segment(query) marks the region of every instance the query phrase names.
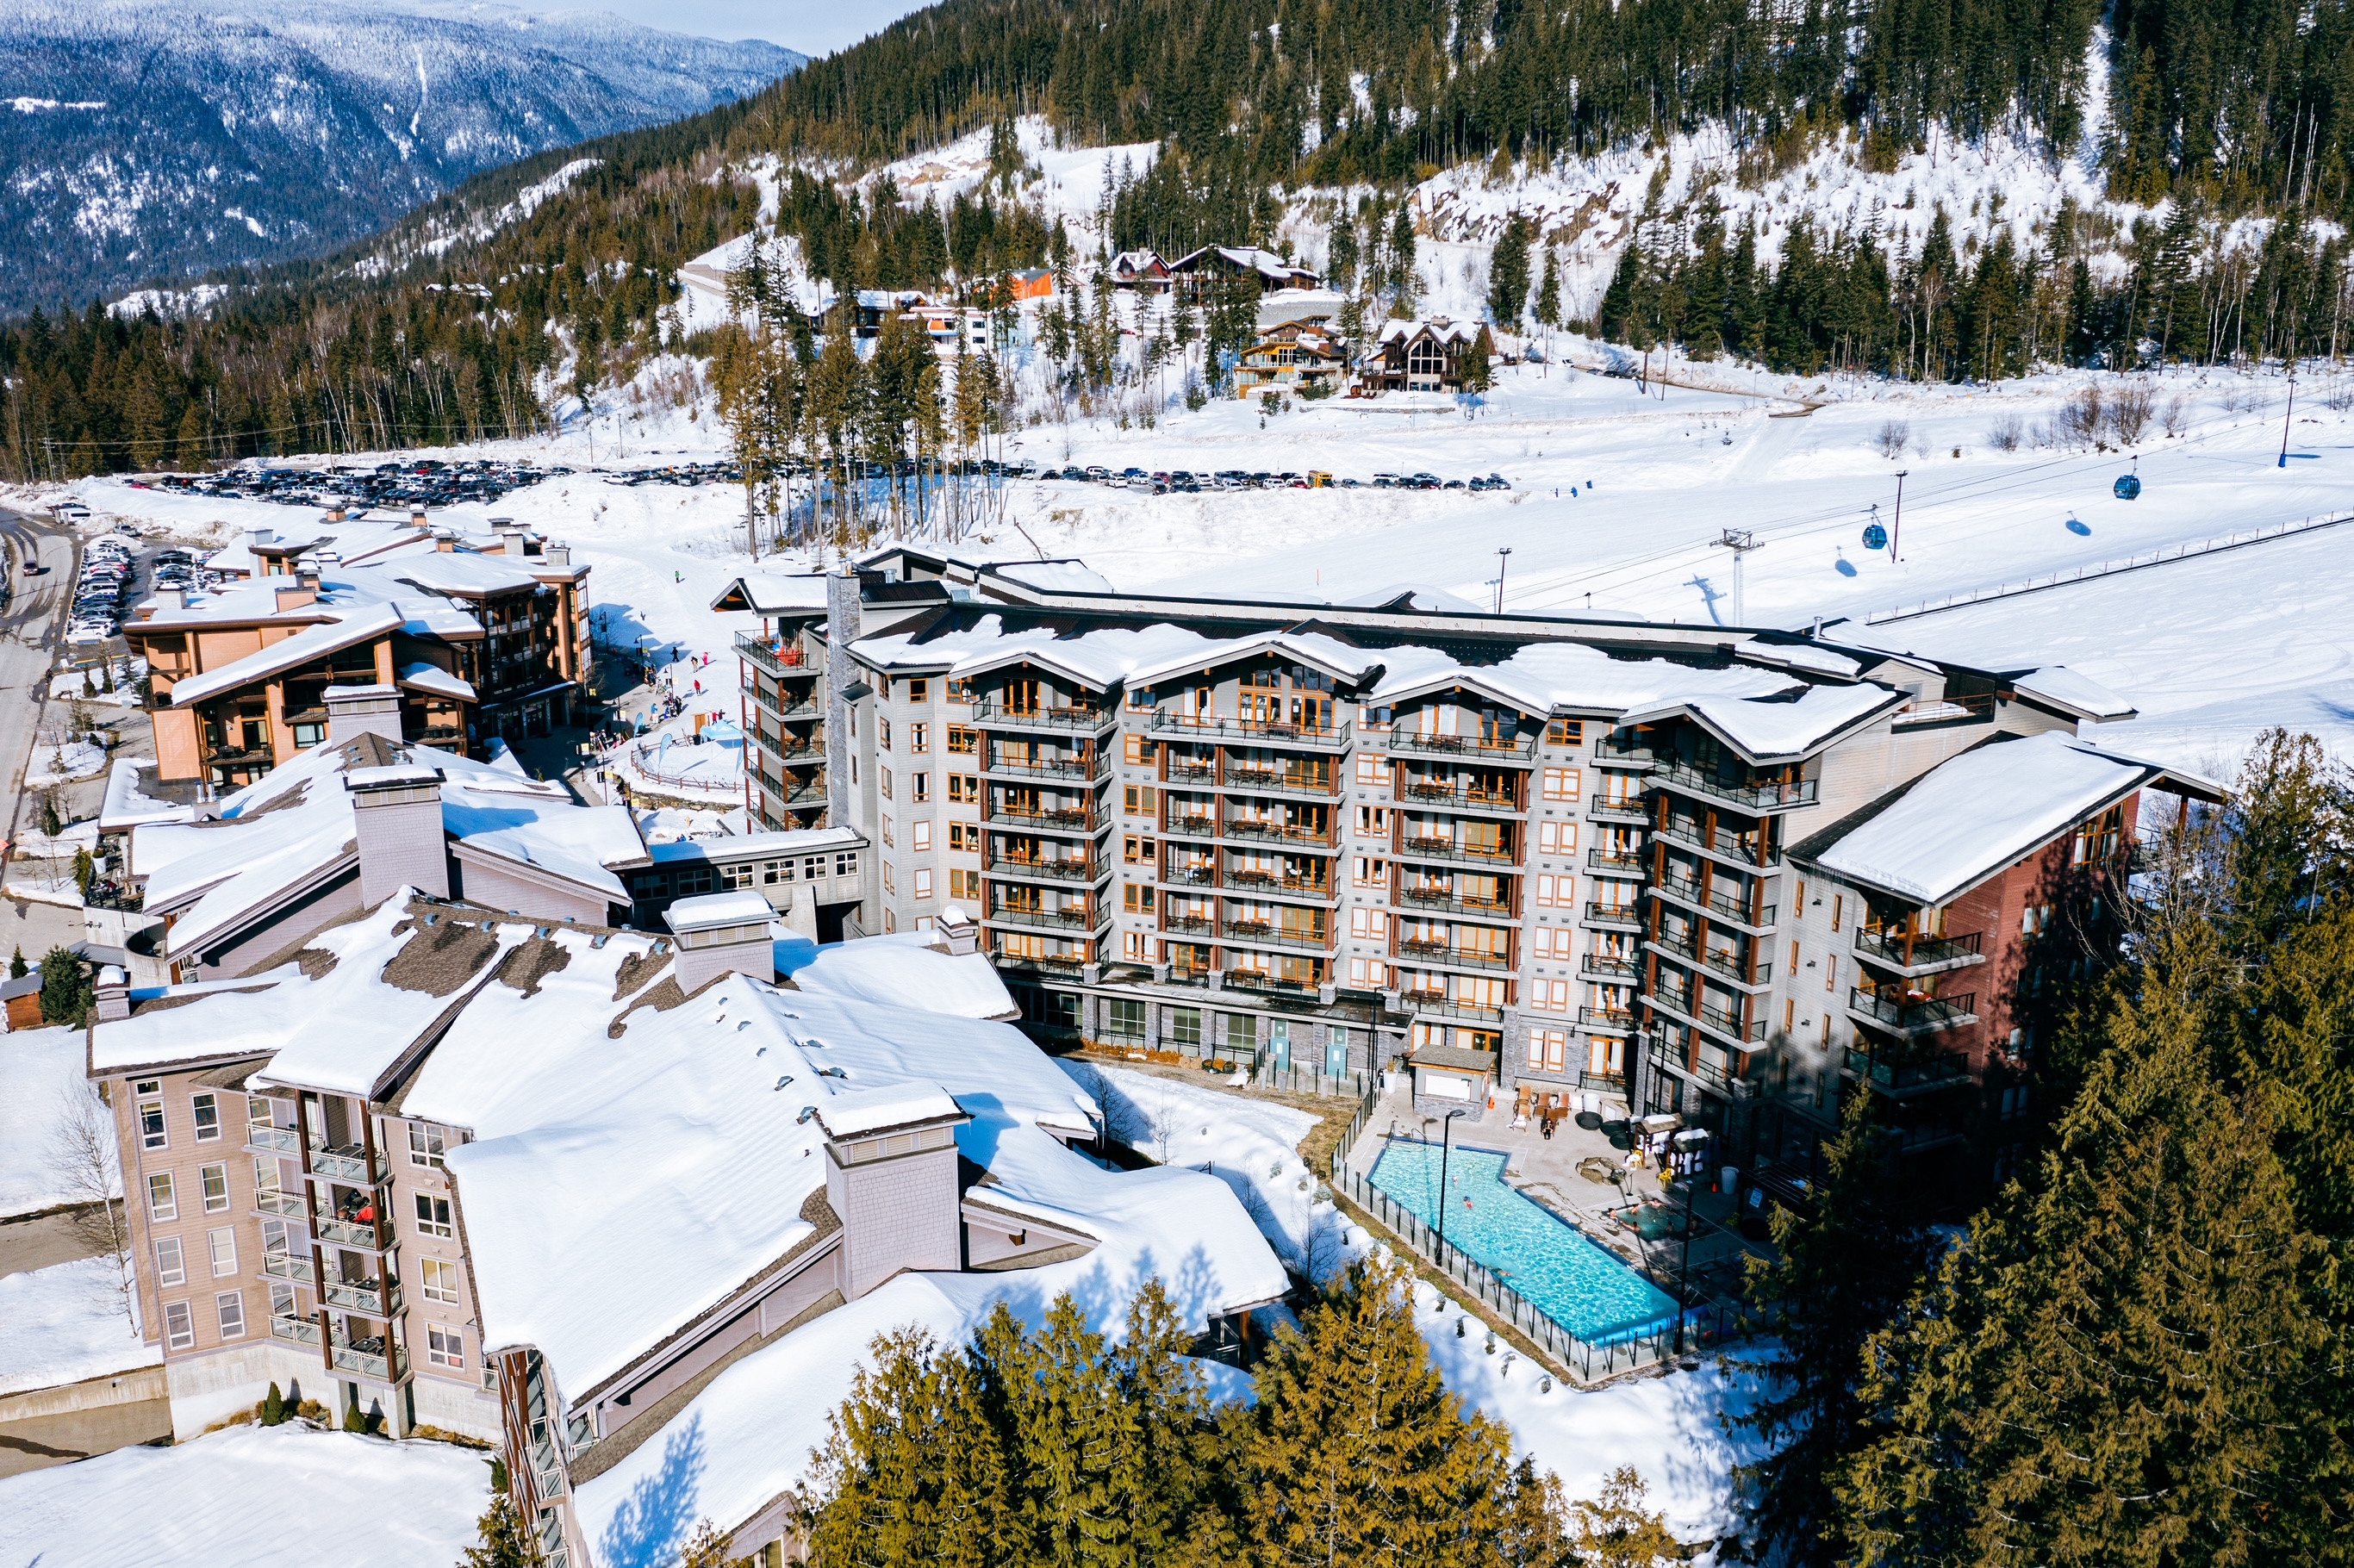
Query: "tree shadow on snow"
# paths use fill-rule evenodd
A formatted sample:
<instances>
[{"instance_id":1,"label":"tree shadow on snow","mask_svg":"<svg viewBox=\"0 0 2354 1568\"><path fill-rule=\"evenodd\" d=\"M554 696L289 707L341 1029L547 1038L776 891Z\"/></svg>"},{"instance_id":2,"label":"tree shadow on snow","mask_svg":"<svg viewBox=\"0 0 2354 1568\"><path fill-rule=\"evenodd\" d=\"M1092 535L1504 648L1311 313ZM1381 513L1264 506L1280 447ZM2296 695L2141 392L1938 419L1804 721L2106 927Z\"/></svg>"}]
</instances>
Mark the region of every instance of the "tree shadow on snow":
<instances>
[{"instance_id":1,"label":"tree shadow on snow","mask_svg":"<svg viewBox=\"0 0 2354 1568\"><path fill-rule=\"evenodd\" d=\"M699 1414L668 1440L659 1468L638 1482L609 1524L599 1547L599 1562L612 1568L669 1568L677 1559L703 1511L699 1505L700 1483L707 1462L701 1418Z\"/></svg>"}]
</instances>

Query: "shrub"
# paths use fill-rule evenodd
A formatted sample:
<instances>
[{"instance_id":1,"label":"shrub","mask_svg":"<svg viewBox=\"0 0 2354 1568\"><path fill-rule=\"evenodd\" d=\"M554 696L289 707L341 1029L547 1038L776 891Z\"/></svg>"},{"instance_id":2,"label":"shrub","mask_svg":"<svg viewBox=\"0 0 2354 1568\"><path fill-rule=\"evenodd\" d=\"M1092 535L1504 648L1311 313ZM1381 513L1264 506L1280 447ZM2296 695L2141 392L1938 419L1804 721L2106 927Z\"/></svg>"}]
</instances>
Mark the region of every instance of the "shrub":
<instances>
[{"instance_id":1,"label":"shrub","mask_svg":"<svg viewBox=\"0 0 2354 1568\"><path fill-rule=\"evenodd\" d=\"M1910 437L1909 422L1898 419L1891 419L1883 422L1875 434L1875 443L1878 450L1883 458L1893 461L1902 457L1909 442Z\"/></svg>"}]
</instances>

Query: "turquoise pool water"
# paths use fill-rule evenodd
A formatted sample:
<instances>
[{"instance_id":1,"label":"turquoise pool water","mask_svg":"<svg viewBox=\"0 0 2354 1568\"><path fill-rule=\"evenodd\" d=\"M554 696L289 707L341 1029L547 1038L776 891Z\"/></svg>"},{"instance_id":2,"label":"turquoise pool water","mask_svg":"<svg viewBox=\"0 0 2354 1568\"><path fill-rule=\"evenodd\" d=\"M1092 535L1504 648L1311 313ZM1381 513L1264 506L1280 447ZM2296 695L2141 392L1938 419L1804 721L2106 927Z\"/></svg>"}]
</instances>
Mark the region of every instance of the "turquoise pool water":
<instances>
[{"instance_id":1,"label":"turquoise pool water","mask_svg":"<svg viewBox=\"0 0 2354 1568\"><path fill-rule=\"evenodd\" d=\"M1444 1161L1449 1191L1445 1234L1448 1244L1498 1275L1507 1285L1575 1337L1590 1344L1606 1344L1675 1321L1675 1300L1564 1220L1505 1183L1506 1157L1503 1153L1458 1145ZM1373 1167L1371 1183L1426 1224L1437 1226L1443 1150L1437 1145L1400 1139L1388 1142Z\"/></svg>"}]
</instances>

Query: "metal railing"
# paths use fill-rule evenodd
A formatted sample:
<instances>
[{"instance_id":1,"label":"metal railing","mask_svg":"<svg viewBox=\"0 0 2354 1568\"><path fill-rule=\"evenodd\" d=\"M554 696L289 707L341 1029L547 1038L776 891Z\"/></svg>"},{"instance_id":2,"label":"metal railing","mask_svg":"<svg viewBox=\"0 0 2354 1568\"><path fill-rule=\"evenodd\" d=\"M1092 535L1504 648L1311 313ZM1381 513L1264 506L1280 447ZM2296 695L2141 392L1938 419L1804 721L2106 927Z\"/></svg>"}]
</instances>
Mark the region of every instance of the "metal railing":
<instances>
[{"instance_id":1,"label":"metal railing","mask_svg":"<svg viewBox=\"0 0 2354 1568\"><path fill-rule=\"evenodd\" d=\"M757 638L739 632L734 641L738 656L773 676L816 673L816 667L803 660L797 646L779 646L779 640Z\"/></svg>"},{"instance_id":2,"label":"metal railing","mask_svg":"<svg viewBox=\"0 0 2354 1568\"><path fill-rule=\"evenodd\" d=\"M1104 874L1104 868L1096 861L1089 859L1026 860L992 855L987 862L989 871L1015 878L1075 882L1092 882Z\"/></svg>"},{"instance_id":3,"label":"metal railing","mask_svg":"<svg viewBox=\"0 0 2354 1568\"><path fill-rule=\"evenodd\" d=\"M1486 789L1466 785L1407 778L1401 780L1397 799L1409 805L1429 807L1458 807L1469 810L1517 814L1525 811L1524 804L1514 793Z\"/></svg>"},{"instance_id":4,"label":"metal railing","mask_svg":"<svg viewBox=\"0 0 2354 1568\"><path fill-rule=\"evenodd\" d=\"M1649 939L1656 946L1679 959L1700 965L1725 978L1744 985L1762 986L1770 982L1773 967L1770 960L1759 959L1751 969L1745 969L1730 955L1716 949L1701 950L1691 939L1679 939L1663 931L1657 937Z\"/></svg>"},{"instance_id":5,"label":"metal railing","mask_svg":"<svg viewBox=\"0 0 2354 1568\"><path fill-rule=\"evenodd\" d=\"M990 909L983 918L991 924L1041 928L1089 931L1108 921L1108 915L1092 916L1081 913L1001 908Z\"/></svg>"},{"instance_id":6,"label":"metal railing","mask_svg":"<svg viewBox=\"0 0 2354 1568\"><path fill-rule=\"evenodd\" d=\"M1753 810L1769 810L1812 803L1818 799L1819 783L1816 779L1759 783L1734 783L1706 774L1678 759L1665 759L1654 764L1653 776L1681 789L1711 796Z\"/></svg>"},{"instance_id":7,"label":"metal railing","mask_svg":"<svg viewBox=\"0 0 2354 1568\"><path fill-rule=\"evenodd\" d=\"M1335 940L1335 932L1304 932L1277 924L1228 920L1224 926L1222 939L1241 944L1271 947L1289 950L1331 953Z\"/></svg>"},{"instance_id":8,"label":"metal railing","mask_svg":"<svg viewBox=\"0 0 2354 1568\"><path fill-rule=\"evenodd\" d=\"M987 821L1011 823L1025 831L1091 834L1107 824L1094 810L1085 807L1056 807L1025 810L992 803L985 809L983 815Z\"/></svg>"},{"instance_id":9,"label":"metal railing","mask_svg":"<svg viewBox=\"0 0 2354 1568\"><path fill-rule=\"evenodd\" d=\"M376 1151L371 1180L371 1165L366 1155L333 1151L315 1142L311 1150L311 1170L313 1174L334 1181L366 1186L387 1180L389 1175L388 1162L383 1150Z\"/></svg>"},{"instance_id":10,"label":"metal railing","mask_svg":"<svg viewBox=\"0 0 2354 1568\"><path fill-rule=\"evenodd\" d=\"M1081 955L1048 955L1011 953L1001 947L991 947L991 953L992 962L1000 966L1019 969L1033 969L1049 972L1077 976L1088 961Z\"/></svg>"},{"instance_id":11,"label":"metal railing","mask_svg":"<svg viewBox=\"0 0 2354 1568\"><path fill-rule=\"evenodd\" d=\"M1770 849L1754 850L1741 843L1738 835L1719 834L1712 838L1696 827L1685 826L1671 816L1666 824L1654 825L1653 832L1659 835L1712 853L1718 854L1762 868L1776 866L1781 863L1779 853Z\"/></svg>"},{"instance_id":12,"label":"metal railing","mask_svg":"<svg viewBox=\"0 0 2354 1568\"><path fill-rule=\"evenodd\" d=\"M1703 894L1697 884L1684 882L1671 877L1651 884L1654 892L1675 898L1744 926L1762 928L1775 925L1776 906L1764 904L1753 916L1749 901L1711 890Z\"/></svg>"},{"instance_id":13,"label":"metal railing","mask_svg":"<svg viewBox=\"0 0 2354 1568\"><path fill-rule=\"evenodd\" d=\"M1631 983L1640 979L1640 967L1634 959L1615 959L1589 954L1581 959L1580 973L1583 978L1607 982Z\"/></svg>"},{"instance_id":14,"label":"metal railing","mask_svg":"<svg viewBox=\"0 0 2354 1568\"><path fill-rule=\"evenodd\" d=\"M285 1279L308 1286L313 1283L315 1275L311 1258L286 1252L264 1252L263 1271L268 1277Z\"/></svg>"},{"instance_id":15,"label":"metal railing","mask_svg":"<svg viewBox=\"0 0 2354 1568\"><path fill-rule=\"evenodd\" d=\"M1644 874L1646 869L1643 857L1638 854L1612 854L1598 847L1589 850L1587 859L1589 869L1613 874L1637 876Z\"/></svg>"},{"instance_id":16,"label":"metal railing","mask_svg":"<svg viewBox=\"0 0 2354 1568\"><path fill-rule=\"evenodd\" d=\"M313 1231L322 1241L374 1251L384 1251L387 1245L376 1226L355 1224L321 1216L313 1221Z\"/></svg>"},{"instance_id":17,"label":"metal railing","mask_svg":"<svg viewBox=\"0 0 2354 1568\"><path fill-rule=\"evenodd\" d=\"M1330 850L1335 847L1335 838L1330 828L1315 829L1244 820L1229 820L1224 825L1224 836L1232 840L1297 846L1314 852Z\"/></svg>"},{"instance_id":18,"label":"metal railing","mask_svg":"<svg viewBox=\"0 0 2354 1568\"><path fill-rule=\"evenodd\" d=\"M1903 1033L1923 1033L1976 1022L1974 993L1956 998L1931 998L1904 1002L1893 1001L1857 987L1850 991L1850 1011L1862 1014L1882 1026Z\"/></svg>"},{"instance_id":19,"label":"metal railing","mask_svg":"<svg viewBox=\"0 0 2354 1568\"><path fill-rule=\"evenodd\" d=\"M271 1152L291 1155L300 1155L302 1143L301 1135L297 1128L249 1124L248 1136L248 1149L255 1152Z\"/></svg>"},{"instance_id":20,"label":"metal railing","mask_svg":"<svg viewBox=\"0 0 2354 1568\"><path fill-rule=\"evenodd\" d=\"M1650 815L1645 798L1639 795L1618 797L1597 794L1590 798L1589 815L1600 820L1631 822L1649 822Z\"/></svg>"},{"instance_id":21,"label":"metal railing","mask_svg":"<svg viewBox=\"0 0 2354 1568\"><path fill-rule=\"evenodd\" d=\"M1107 770L1103 753L1098 752L1087 758L1054 758L1026 763L992 759L984 764L983 772L992 776L1009 776L1016 778L1066 779L1082 780L1095 780L1103 778Z\"/></svg>"},{"instance_id":22,"label":"metal railing","mask_svg":"<svg viewBox=\"0 0 2354 1568\"><path fill-rule=\"evenodd\" d=\"M1975 931L1954 937L1906 936L1859 927L1853 946L1858 953L1901 969L1921 971L1982 961L1981 944L1983 933Z\"/></svg>"},{"instance_id":23,"label":"metal railing","mask_svg":"<svg viewBox=\"0 0 2354 1568\"><path fill-rule=\"evenodd\" d=\"M1229 793L1258 794L1331 800L1339 794L1330 776L1302 771L1255 768L1229 763L1219 787Z\"/></svg>"},{"instance_id":24,"label":"metal railing","mask_svg":"<svg viewBox=\"0 0 2354 1568\"><path fill-rule=\"evenodd\" d=\"M1230 988L1237 987L1282 994L1296 994L1312 997L1318 995L1324 981L1318 980L1302 980L1249 969L1229 969L1222 971L1221 985Z\"/></svg>"},{"instance_id":25,"label":"metal railing","mask_svg":"<svg viewBox=\"0 0 2354 1568\"><path fill-rule=\"evenodd\" d=\"M273 1315L270 1320L270 1331L274 1337L315 1347L320 1343L320 1325L314 1320L302 1318Z\"/></svg>"},{"instance_id":26,"label":"metal railing","mask_svg":"<svg viewBox=\"0 0 2354 1568\"><path fill-rule=\"evenodd\" d=\"M1508 955L1481 949L1463 948L1451 943L1401 940L1398 945L1398 956L1421 963L1434 963L1459 968L1499 970L1513 967Z\"/></svg>"},{"instance_id":27,"label":"metal railing","mask_svg":"<svg viewBox=\"0 0 2354 1568\"><path fill-rule=\"evenodd\" d=\"M358 1350L345 1344L336 1344L331 1347L331 1355L334 1368L384 1382L398 1382L406 1378L408 1372L408 1356L398 1346L392 1346L388 1352L370 1352Z\"/></svg>"},{"instance_id":28,"label":"metal railing","mask_svg":"<svg viewBox=\"0 0 2354 1568\"><path fill-rule=\"evenodd\" d=\"M1389 736L1389 749L1394 753L1409 753L1437 756L1521 760L1533 759L1538 741L1538 735L1487 737L1423 734L1394 729Z\"/></svg>"},{"instance_id":29,"label":"metal railing","mask_svg":"<svg viewBox=\"0 0 2354 1568\"><path fill-rule=\"evenodd\" d=\"M1286 746L1346 747L1351 734L1351 725L1345 719L1324 725L1261 721L1219 715L1182 715L1156 708L1150 727L1156 732L1235 736L1257 744Z\"/></svg>"},{"instance_id":30,"label":"metal railing","mask_svg":"<svg viewBox=\"0 0 2354 1568\"><path fill-rule=\"evenodd\" d=\"M1218 821L1214 815L1206 813L1192 813L1181 814L1170 813L1164 820L1161 832L1180 836L1201 838L1216 838Z\"/></svg>"},{"instance_id":31,"label":"metal railing","mask_svg":"<svg viewBox=\"0 0 2354 1568\"><path fill-rule=\"evenodd\" d=\"M1967 1054L1957 1052L1939 1053L1914 1062L1893 1063L1877 1059L1871 1054L1850 1046L1845 1053L1845 1066L1882 1092L1898 1095L1969 1082L1970 1071Z\"/></svg>"},{"instance_id":32,"label":"metal railing","mask_svg":"<svg viewBox=\"0 0 2354 1568\"><path fill-rule=\"evenodd\" d=\"M1517 921L1518 916L1506 902L1500 900L1462 899L1451 892L1402 887L1397 895L1398 902L1416 908L1441 911L1483 920Z\"/></svg>"},{"instance_id":33,"label":"metal railing","mask_svg":"<svg viewBox=\"0 0 2354 1568\"><path fill-rule=\"evenodd\" d=\"M1119 715L1115 710L1076 706L1014 709L997 703L984 702L974 705L972 722L979 726L1061 732L1103 733L1116 726Z\"/></svg>"},{"instance_id":34,"label":"metal railing","mask_svg":"<svg viewBox=\"0 0 2354 1568\"><path fill-rule=\"evenodd\" d=\"M1600 1027L1619 1031L1631 1032L1635 1026L1635 1015L1631 1010L1602 1009L1582 1006L1578 1010L1580 1023L1591 1027Z\"/></svg>"},{"instance_id":35,"label":"metal railing","mask_svg":"<svg viewBox=\"0 0 2354 1568\"><path fill-rule=\"evenodd\" d=\"M1469 1021L1501 1023L1504 1014L1503 1008L1490 1008L1454 1001L1445 992L1402 992L1402 1000L1410 1012L1429 1016L1458 1018Z\"/></svg>"},{"instance_id":36,"label":"metal railing","mask_svg":"<svg viewBox=\"0 0 2354 1568\"><path fill-rule=\"evenodd\" d=\"M1519 858L1517 849L1502 845L1490 848L1465 843L1448 837L1432 836L1402 837L1394 854L1405 859L1479 865L1517 865Z\"/></svg>"},{"instance_id":37,"label":"metal railing","mask_svg":"<svg viewBox=\"0 0 2354 1568\"><path fill-rule=\"evenodd\" d=\"M1637 905L1607 905L1589 902L1585 907L1584 919L1588 923L1634 930L1643 930L1643 922Z\"/></svg>"},{"instance_id":38,"label":"metal railing","mask_svg":"<svg viewBox=\"0 0 2354 1568\"><path fill-rule=\"evenodd\" d=\"M330 1305L383 1319L399 1313L403 1305L401 1288L398 1281L360 1284L340 1282L330 1278L321 1288L322 1297Z\"/></svg>"},{"instance_id":39,"label":"metal railing","mask_svg":"<svg viewBox=\"0 0 2354 1568\"><path fill-rule=\"evenodd\" d=\"M310 1213L307 1202L299 1192L292 1192L280 1189L257 1189L253 1206L258 1213L282 1217L307 1220Z\"/></svg>"}]
</instances>

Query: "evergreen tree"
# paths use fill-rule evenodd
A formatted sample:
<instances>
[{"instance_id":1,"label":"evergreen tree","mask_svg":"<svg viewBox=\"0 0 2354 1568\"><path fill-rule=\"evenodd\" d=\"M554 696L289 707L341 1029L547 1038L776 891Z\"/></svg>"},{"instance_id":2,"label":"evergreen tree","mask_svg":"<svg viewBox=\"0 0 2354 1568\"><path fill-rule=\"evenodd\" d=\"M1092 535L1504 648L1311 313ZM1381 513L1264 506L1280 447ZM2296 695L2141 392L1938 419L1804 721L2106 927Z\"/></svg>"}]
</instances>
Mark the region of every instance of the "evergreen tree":
<instances>
[{"instance_id":1,"label":"evergreen tree","mask_svg":"<svg viewBox=\"0 0 2354 1568\"><path fill-rule=\"evenodd\" d=\"M1550 246L1544 251L1543 275L1537 296L1536 312L1539 322L1546 326L1558 327L1563 324L1558 276L1555 254Z\"/></svg>"},{"instance_id":2,"label":"evergreen tree","mask_svg":"<svg viewBox=\"0 0 2354 1568\"><path fill-rule=\"evenodd\" d=\"M1777 1255L1769 1262L1753 1262L1747 1294L1779 1350L1753 1369L1770 1377L1766 1393L1744 1420L1773 1450L1752 1471L1759 1490L1758 1522L1768 1540L1802 1556L1819 1540L1837 1557L1844 1551L1831 1490L1840 1465L1854 1449L1868 1409L1861 1395L1864 1346L1917 1287L1929 1263L1927 1234L1891 1176L1892 1151L1875 1118L1882 1103L1869 1088L1858 1088L1845 1105L1840 1137L1824 1150L1827 1172L1807 1213L1777 1208L1772 1223Z\"/></svg>"},{"instance_id":3,"label":"evergreen tree","mask_svg":"<svg viewBox=\"0 0 2354 1568\"><path fill-rule=\"evenodd\" d=\"M1517 210L1509 217L1491 255L1489 300L1491 320L1506 331L1516 329L1528 302L1530 286L1530 249L1535 231L1533 223Z\"/></svg>"},{"instance_id":4,"label":"evergreen tree","mask_svg":"<svg viewBox=\"0 0 2354 1568\"><path fill-rule=\"evenodd\" d=\"M1267 1568L1363 1568L1398 1562L1446 1566L1475 1563L1502 1524L1500 1510L1508 1473L1506 1436L1445 1390L1413 1319L1407 1276L1394 1265L1354 1262L1333 1294L1309 1308L1299 1330L1281 1331L1257 1374L1257 1401L1239 1457L1244 1470L1244 1514L1257 1563Z\"/></svg>"},{"instance_id":5,"label":"evergreen tree","mask_svg":"<svg viewBox=\"0 0 2354 1568\"><path fill-rule=\"evenodd\" d=\"M496 1487L491 1505L478 1521L478 1543L467 1548L461 1568L533 1568L540 1560L536 1547L504 1487Z\"/></svg>"},{"instance_id":6,"label":"evergreen tree","mask_svg":"<svg viewBox=\"0 0 2354 1568\"><path fill-rule=\"evenodd\" d=\"M1597 1499L1574 1502L1570 1511L1576 1527L1574 1543L1578 1562L1598 1568L1653 1568L1660 1562L1673 1562L1685 1554L1666 1526L1662 1513L1645 1508L1647 1485L1633 1467L1618 1467L1606 1478Z\"/></svg>"},{"instance_id":7,"label":"evergreen tree","mask_svg":"<svg viewBox=\"0 0 2354 1568\"><path fill-rule=\"evenodd\" d=\"M13 979L25 977L28 972L28 966L20 944L15 948L10 963L9 975Z\"/></svg>"},{"instance_id":8,"label":"evergreen tree","mask_svg":"<svg viewBox=\"0 0 2354 1568\"><path fill-rule=\"evenodd\" d=\"M62 947L53 947L41 960L40 1010L45 1022L80 1027L94 1002L94 993L81 960Z\"/></svg>"},{"instance_id":9,"label":"evergreen tree","mask_svg":"<svg viewBox=\"0 0 2354 1568\"><path fill-rule=\"evenodd\" d=\"M258 1420L262 1426L272 1426L284 1423L287 1414L284 1399L279 1384L274 1380L270 1383Z\"/></svg>"}]
</instances>

